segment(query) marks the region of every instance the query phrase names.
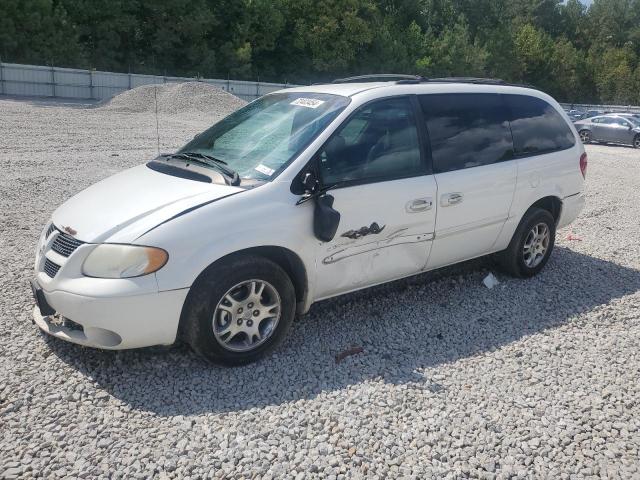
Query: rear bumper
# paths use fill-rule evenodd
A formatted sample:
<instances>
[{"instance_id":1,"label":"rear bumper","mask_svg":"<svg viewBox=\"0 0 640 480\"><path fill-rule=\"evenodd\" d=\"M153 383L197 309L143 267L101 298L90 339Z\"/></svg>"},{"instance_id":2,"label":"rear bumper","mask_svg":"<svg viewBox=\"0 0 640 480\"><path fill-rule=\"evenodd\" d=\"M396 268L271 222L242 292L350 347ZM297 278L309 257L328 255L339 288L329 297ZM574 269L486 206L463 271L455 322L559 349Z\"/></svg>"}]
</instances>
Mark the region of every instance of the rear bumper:
<instances>
[{"instance_id":1,"label":"rear bumper","mask_svg":"<svg viewBox=\"0 0 640 480\"><path fill-rule=\"evenodd\" d=\"M564 198L562 201L562 210L557 227L558 229L568 225L574 221L582 210L585 204L585 199L581 192Z\"/></svg>"},{"instance_id":2,"label":"rear bumper","mask_svg":"<svg viewBox=\"0 0 640 480\"><path fill-rule=\"evenodd\" d=\"M58 290L50 292L42 291L47 304L55 311L56 315L42 315L37 305L34 309L33 318L38 327L48 334L64 340L86 346L108 349L122 349L171 344L175 341L181 312L188 289L118 297L90 297Z\"/></svg>"}]
</instances>

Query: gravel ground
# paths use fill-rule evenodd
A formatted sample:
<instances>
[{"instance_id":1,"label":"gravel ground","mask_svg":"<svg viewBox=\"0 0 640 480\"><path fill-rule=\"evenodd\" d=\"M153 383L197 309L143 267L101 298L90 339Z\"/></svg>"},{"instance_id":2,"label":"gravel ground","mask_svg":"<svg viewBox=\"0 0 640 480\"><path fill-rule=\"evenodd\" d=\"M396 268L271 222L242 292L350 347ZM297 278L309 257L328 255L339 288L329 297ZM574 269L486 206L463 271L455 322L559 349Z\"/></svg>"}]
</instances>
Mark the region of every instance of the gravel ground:
<instances>
[{"instance_id":1,"label":"gravel ground","mask_svg":"<svg viewBox=\"0 0 640 480\"><path fill-rule=\"evenodd\" d=\"M55 206L89 184L150 157L155 152L155 119L150 115L91 108L82 104L0 98L0 214L0 478L513 478L640 478L640 222L640 151L622 147L590 146L586 209L571 227L558 233L557 249L543 273L532 280L513 280L497 272L489 261L477 261L315 305L309 314L296 322L285 344L272 356L255 365L230 369L207 366L181 345L115 353L86 349L40 335L30 321L32 301L28 285L36 239ZM161 149L173 149L216 119L220 112L160 116ZM353 345L364 350L336 364L334 357ZM481 281L492 270L501 284L489 291Z\"/></svg>"}]
</instances>

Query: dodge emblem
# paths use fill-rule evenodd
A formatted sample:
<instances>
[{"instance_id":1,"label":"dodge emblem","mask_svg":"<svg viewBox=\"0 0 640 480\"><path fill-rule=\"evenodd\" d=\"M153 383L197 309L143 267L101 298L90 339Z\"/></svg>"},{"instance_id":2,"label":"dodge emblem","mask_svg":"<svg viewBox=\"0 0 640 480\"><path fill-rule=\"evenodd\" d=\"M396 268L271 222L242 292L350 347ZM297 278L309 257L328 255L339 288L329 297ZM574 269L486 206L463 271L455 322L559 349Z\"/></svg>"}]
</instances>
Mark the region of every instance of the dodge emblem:
<instances>
[{"instance_id":1,"label":"dodge emblem","mask_svg":"<svg viewBox=\"0 0 640 480\"><path fill-rule=\"evenodd\" d=\"M77 231L71 227L69 226L63 226L63 230L73 236L75 236L77 233Z\"/></svg>"}]
</instances>

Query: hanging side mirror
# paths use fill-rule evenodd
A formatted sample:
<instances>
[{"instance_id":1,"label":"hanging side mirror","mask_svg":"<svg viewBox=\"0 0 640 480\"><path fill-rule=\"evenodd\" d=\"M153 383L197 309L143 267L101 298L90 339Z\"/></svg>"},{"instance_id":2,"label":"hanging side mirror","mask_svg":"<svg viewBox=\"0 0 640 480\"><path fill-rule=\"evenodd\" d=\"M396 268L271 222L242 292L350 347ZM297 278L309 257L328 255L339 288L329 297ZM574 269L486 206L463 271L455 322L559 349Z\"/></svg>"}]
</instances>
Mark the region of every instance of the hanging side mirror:
<instances>
[{"instance_id":1,"label":"hanging side mirror","mask_svg":"<svg viewBox=\"0 0 640 480\"><path fill-rule=\"evenodd\" d=\"M333 208L334 197L326 193L327 189L321 189L319 181L313 171L305 172L299 184L303 192L296 204L299 205L313 199L314 203L313 228L315 237L327 243L335 237L340 221L341 214Z\"/></svg>"},{"instance_id":2,"label":"hanging side mirror","mask_svg":"<svg viewBox=\"0 0 640 480\"><path fill-rule=\"evenodd\" d=\"M314 219L313 225L314 227L314 233L317 238L325 242L329 242L335 237L340 221L341 216L339 212L333 208L334 197L325 193L315 198Z\"/></svg>"}]
</instances>

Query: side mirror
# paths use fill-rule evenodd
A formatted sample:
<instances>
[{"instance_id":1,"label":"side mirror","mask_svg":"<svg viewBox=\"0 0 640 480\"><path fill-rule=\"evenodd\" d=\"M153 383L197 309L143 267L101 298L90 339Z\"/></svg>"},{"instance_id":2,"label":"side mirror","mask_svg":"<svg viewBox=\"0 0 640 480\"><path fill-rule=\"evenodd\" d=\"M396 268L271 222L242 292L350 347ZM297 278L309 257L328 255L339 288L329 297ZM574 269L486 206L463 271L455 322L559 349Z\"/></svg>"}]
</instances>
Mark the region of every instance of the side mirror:
<instances>
[{"instance_id":1,"label":"side mirror","mask_svg":"<svg viewBox=\"0 0 640 480\"><path fill-rule=\"evenodd\" d=\"M313 224L315 237L325 242L330 242L335 236L340 222L341 214L333 208L334 197L327 194L323 194L315 198L314 219Z\"/></svg>"}]
</instances>

